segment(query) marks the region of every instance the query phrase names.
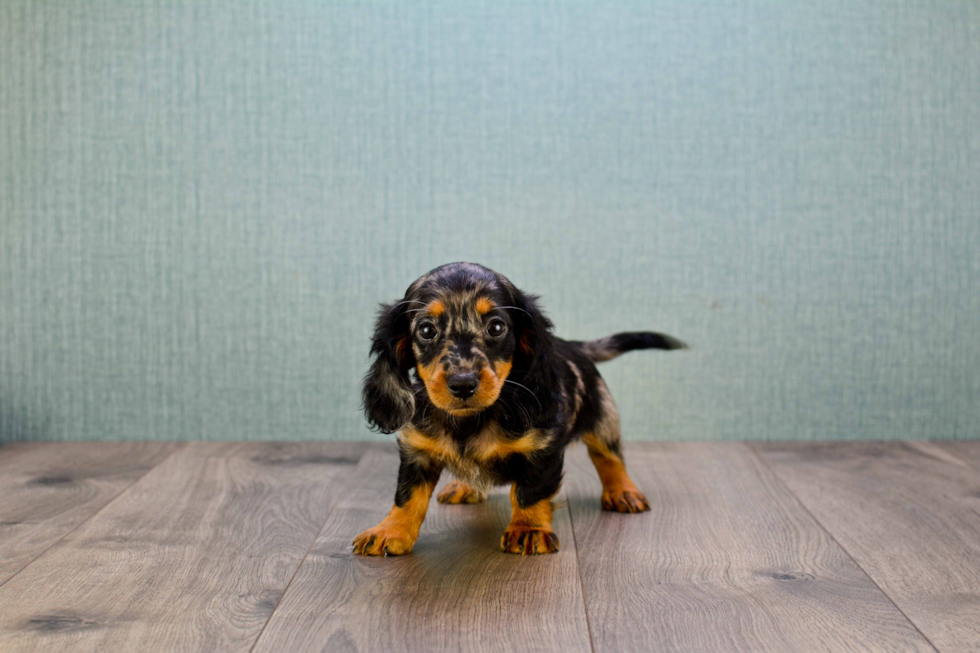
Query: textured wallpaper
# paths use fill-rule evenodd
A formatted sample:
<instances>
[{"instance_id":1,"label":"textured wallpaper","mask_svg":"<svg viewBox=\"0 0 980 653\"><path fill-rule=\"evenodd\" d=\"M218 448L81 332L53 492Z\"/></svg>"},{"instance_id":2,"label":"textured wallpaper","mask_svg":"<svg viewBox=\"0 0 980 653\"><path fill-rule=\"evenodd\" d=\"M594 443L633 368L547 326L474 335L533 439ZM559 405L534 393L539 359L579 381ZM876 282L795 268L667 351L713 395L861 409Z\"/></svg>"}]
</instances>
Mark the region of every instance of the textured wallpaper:
<instances>
[{"instance_id":1,"label":"textured wallpaper","mask_svg":"<svg viewBox=\"0 0 980 653\"><path fill-rule=\"evenodd\" d=\"M541 296L562 337L586 339L625 329L659 329L690 342L690 352L637 352L601 366L622 411L626 439L976 438L980 428L980 2L941 0L578 2L325 2L310 0L77 2L0 2L0 440L153 439L391 439L367 431L358 406L375 304L399 297L414 278L440 263L459 260L481 261Z\"/></svg>"}]
</instances>

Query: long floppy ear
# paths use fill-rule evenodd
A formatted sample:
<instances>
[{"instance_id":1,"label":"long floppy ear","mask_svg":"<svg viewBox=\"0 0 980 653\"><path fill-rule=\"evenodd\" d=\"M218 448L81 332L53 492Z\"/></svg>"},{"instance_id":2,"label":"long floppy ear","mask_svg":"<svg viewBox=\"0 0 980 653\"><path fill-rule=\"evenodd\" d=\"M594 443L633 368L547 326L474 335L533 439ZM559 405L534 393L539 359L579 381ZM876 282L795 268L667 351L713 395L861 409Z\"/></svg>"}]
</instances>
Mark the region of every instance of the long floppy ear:
<instances>
[{"instance_id":1,"label":"long floppy ear","mask_svg":"<svg viewBox=\"0 0 980 653\"><path fill-rule=\"evenodd\" d=\"M515 352L515 368L526 371L529 376L547 375L551 372L554 348L554 338L552 334L553 324L544 314L538 304L538 296L524 293L516 288L512 288L513 304L517 310L513 315L517 332L517 346Z\"/></svg>"},{"instance_id":2,"label":"long floppy ear","mask_svg":"<svg viewBox=\"0 0 980 653\"><path fill-rule=\"evenodd\" d=\"M375 359L363 381L362 389L363 405L366 418L371 426L385 433L391 433L404 427L414 415L415 402L408 371L414 366L414 355L411 348L406 308L410 302L403 301L387 305L381 304L372 341L371 352Z\"/></svg>"},{"instance_id":3,"label":"long floppy ear","mask_svg":"<svg viewBox=\"0 0 980 653\"><path fill-rule=\"evenodd\" d=\"M538 298L511 287L512 302L516 310L512 314L517 342L514 355L512 376L536 398L535 402L524 401L524 411L528 412L532 423L541 428L556 426L560 418L559 381L554 351L555 341L552 332L553 324L544 314L538 304Z\"/></svg>"}]
</instances>

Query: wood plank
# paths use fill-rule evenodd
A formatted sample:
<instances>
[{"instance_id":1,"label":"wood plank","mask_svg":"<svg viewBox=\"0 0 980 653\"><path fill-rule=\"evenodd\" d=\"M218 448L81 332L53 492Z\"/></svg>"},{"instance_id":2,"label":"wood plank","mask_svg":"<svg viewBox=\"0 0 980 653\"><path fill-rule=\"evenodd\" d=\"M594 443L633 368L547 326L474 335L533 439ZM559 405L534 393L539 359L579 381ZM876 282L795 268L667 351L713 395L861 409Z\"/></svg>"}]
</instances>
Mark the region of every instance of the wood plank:
<instances>
[{"instance_id":1,"label":"wood plank","mask_svg":"<svg viewBox=\"0 0 980 653\"><path fill-rule=\"evenodd\" d=\"M756 447L790 489L939 650L980 650L980 473L941 448L927 443L866 442L822 444L761 444Z\"/></svg>"},{"instance_id":2,"label":"wood plank","mask_svg":"<svg viewBox=\"0 0 980 653\"><path fill-rule=\"evenodd\" d=\"M142 651L153 650L249 650L361 457L365 445L350 443L192 443L156 467L119 498L0 588L0 650Z\"/></svg>"},{"instance_id":3,"label":"wood plank","mask_svg":"<svg viewBox=\"0 0 980 653\"><path fill-rule=\"evenodd\" d=\"M11 456L16 452L37 446L42 446L46 443L36 442L28 442L24 441L8 442L0 441L0 462Z\"/></svg>"},{"instance_id":4,"label":"wood plank","mask_svg":"<svg viewBox=\"0 0 980 653\"><path fill-rule=\"evenodd\" d=\"M934 442L931 444L950 453L956 460L971 466L976 470L980 471L980 440L975 440L971 441L956 441Z\"/></svg>"},{"instance_id":5,"label":"wood plank","mask_svg":"<svg viewBox=\"0 0 980 653\"><path fill-rule=\"evenodd\" d=\"M509 519L510 505L506 490L493 493L486 504L449 506L433 502L411 556L369 559L351 554L351 539L384 518L394 495L398 459L394 448L375 448L365 455L356 473L364 481L341 500L256 645L256 651L502 651L525 650L589 651L590 645L578 574L575 547L566 507L557 509L553 525L563 548L558 554L522 557L501 553L498 543Z\"/></svg>"},{"instance_id":6,"label":"wood plank","mask_svg":"<svg viewBox=\"0 0 980 653\"><path fill-rule=\"evenodd\" d=\"M653 650L712 651L933 650L922 636L786 490L747 446L739 443L628 444L625 457L632 477L651 500L652 512L635 515L602 512L599 499L601 487L582 447L568 452L567 485L595 651Z\"/></svg>"},{"instance_id":7,"label":"wood plank","mask_svg":"<svg viewBox=\"0 0 980 653\"><path fill-rule=\"evenodd\" d=\"M180 447L178 443L94 442L49 443L21 443L0 447L0 580L0 586L79 525L103 508L157 464Z\"/></svg>"}]
</instances>

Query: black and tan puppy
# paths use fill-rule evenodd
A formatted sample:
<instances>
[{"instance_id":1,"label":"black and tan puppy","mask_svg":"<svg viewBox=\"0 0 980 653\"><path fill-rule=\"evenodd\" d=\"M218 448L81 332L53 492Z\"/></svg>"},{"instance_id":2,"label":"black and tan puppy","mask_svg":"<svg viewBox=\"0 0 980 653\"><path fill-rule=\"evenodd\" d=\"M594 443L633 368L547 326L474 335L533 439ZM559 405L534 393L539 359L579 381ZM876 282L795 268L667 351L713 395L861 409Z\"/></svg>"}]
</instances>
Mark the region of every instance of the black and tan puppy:
<instances>
[{"instance_id":1,"label":"black and tan puppy","mask_svg":"<svg viewBox=\"0 0 980 653\"><path fill-rule=\"evenodd\" d=\"M353 542L354 553L369 555L397 555L411 552L441 471L447 467L456 478L437 497L442 503L474 503L484 500L491 486L511 484L512 517L500 543L505 552L524 554L557 552L560 543L552 528L552 498L561 486L564 448L579 437L585 444L603 485L602 508L627 513L650 510L648 501L627 475L621 451L619 414L595 364L636 348L677 349L686 345L670 336L654 333L623 333L585 343L560 340L552 335L552 324L537 305L536 297L519 291L508 279L482 266L465 262L440 266L412 283L402 301L382 306L370 350L375 359L362 387L367 420L384 432L399 431L400 467L394 505L383 522L359 535Z\"/></svg>"}]
</instances>

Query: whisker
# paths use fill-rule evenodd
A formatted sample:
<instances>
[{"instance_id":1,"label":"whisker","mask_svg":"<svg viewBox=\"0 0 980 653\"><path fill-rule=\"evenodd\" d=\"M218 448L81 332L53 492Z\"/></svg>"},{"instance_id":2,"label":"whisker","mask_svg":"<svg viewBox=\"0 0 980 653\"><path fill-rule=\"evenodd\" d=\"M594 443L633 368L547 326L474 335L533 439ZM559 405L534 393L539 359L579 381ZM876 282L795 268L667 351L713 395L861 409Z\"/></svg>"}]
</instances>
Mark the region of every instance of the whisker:
<instances>
[{"instance_id":1,"label":"whisker","mask_svg":"<svg viewBox=\"0 0 980 653\"><path fill-rule=\"evenodd\" d=\"M526 386L517 382L513 381L509 379L505 379L504 382L505 384L509 383L524 389L533 397L538 404L540 410L542 408L541 403L533 392Z\"/></svg>"},{"instance_id":2,"label":"whisker","mask_svg":"<svg viewBox=\"0 0 980 653\"><path fill-rule=\"evenodd\" d=\"M527 311L526 310L519 307L513 306L496 306L495 305L494 310L499 309L513 309L521 311L530 316L531 314Z\"/></svg>"},{"instance_id":3,"label":"whisker","mask_svg":"<svg viewBox=\"0 0 980 653\"><path fill-rule=\"evenodd\" d=\"M524 405L515 397L514 402L515 406L519 409L521 414L524 419L525 425L525 430L530 430L532 424L532 420L528 411Z\"/></svg>"}]
</instances>

